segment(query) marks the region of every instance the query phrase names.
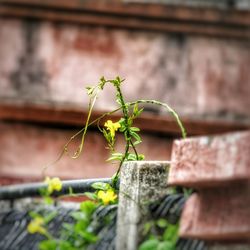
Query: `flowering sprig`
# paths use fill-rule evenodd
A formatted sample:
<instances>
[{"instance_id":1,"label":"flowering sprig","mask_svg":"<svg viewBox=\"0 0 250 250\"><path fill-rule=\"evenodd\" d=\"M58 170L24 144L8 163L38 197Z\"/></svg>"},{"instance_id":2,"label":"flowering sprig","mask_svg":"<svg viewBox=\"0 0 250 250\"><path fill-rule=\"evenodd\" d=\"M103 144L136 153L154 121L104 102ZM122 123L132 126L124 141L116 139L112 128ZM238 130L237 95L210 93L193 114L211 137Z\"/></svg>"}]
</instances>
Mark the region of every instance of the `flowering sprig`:
<instances>
[{"instance_id":1,"label":"flowering sprig","mask_svg":"<svg viewBox=\"0 0 250 250\"><path fill-rule=\"evenodd\" d=\"M96 190L93 194L93 192L85 192L85 195L92 200L96 201L98 203L102 203L100 204L105 205L114 204L118 202L118 196L117 193L119 192L108 183L101 182L97 182L93 184L92 183L92 188Z\"/></svg>"},{"instance_id":2,"label":"flowering sprig","mask_svg":"<svg viewBox=\"0 0 250 250\"><path fill-rule=\"evenodd\" d=\"M29 214L32 219L29 223L27 227L27 229L28 233L32 234L36 234L36 233L40 234L44 236L51 241L52 237L50 234L47 229L47 226L52 219L57 215L57 212L52 212L48 214L44 215L43 214L32 211Z\"/></svg>"},{"instance_id":3,"label":"flowering sprig","mask_svg":"<svg viewBox=\"0 0 250 250\"><path fill-rule=\"evenodd\" d=\"M117 195L113 189L108 189L107 191L99 190L97 194L98 199L102 201L104 205L109 205L107 204L115 203L115 202L117 199Z\"/></svg>"},{"instance_id":4,"label":"flowering sprig","mask_svg":"<svg viewBox=\"0 0 250 250\"><path fill-rule=\"evenodd\" d=\"M115 136L115 132L121 127L120 123L118 122L113 123L111 120L107 120L104 125L109 132L111 139L113 140Z\"/></svg>"},{"instance_id":5,"label":"flowering sprig","mask_svg":"<svg viewBox=\"0 0 250 250\"><path fill-rule=\"evenodd\" d=\"M86 134L89 127L95 123L107 141L110 154L108 161L114 161L119 162L119 167L112 179L112 184L96 182L92 186L96 192L89 192L84 194L93 201L86 201L80 204L80 211L73 212L72 216L75 220L75 224L64 224L63 237L58 239L50 236L46 229L47 221L42 215L36 215L30 223L27 229L31 233L39 233L47 236L48 240L40 243L40 250L54 249L66 249L85 249L90 244L98 240L91 230L90 225L94 211L100 206L118 203L117 182L122 164L126 161L143 160L144 156L137 151L137 145L143 142L139 134L140 129L134 126L134 121L143 113L143 107L138 107L144 104L158 105L166 109L175 119L181 131L183 139L186 137L186 131L178 115L168 104L153 100L137 100L133 102L126 102L122 92L122 83L125 81L119 77L110 80L102 77L96 86L87 87L87 93L89 97L88 113L84 128L83 128L70 138L68 142L65 144L62 152L53 164L60 160L65 153L69 154L68 146L76 137L81 136L81 142L75 152L70 156L73 158L78 158L84 147ZM116 89L116 102L118 106L115 110L105 113L91 122L91 115L100 92L103 91L107 84L111 84ZM42 192L45 200L50 201L53 192L62 190L62 184L59 178L48 178L44 179L47 186ZM125 148L124 153L116 152L115 147L116 137L118 132L124 138ZM113 114L119 111L121 112L121 118L115 122L109 119L104 122L102 122L105 117ZM65 240L65 236L72 241ZM169 235L168 230L165 235ZM48 166L43 169L45 171Z\"/></svg>"},{"instance_id":6,"label":"flowering sprig","mask_svg":"<svg viewBox=\"0 0 250 250\"><path fill-rule=\"evenodd\" d=\"M40 217L37 217L32 220L31 221L28 225L27 228L28 232L31 234L39 233L45 235L47 231L44 226L45 226L44 218L39 216Z\"/></svg>"},{"instance_id":7,"label":"flowering sprig","mask_svg":"<svg viewBox=\"0 0 250 250\"><path fill-rule=\"evenodd\" d=\"M53 193L55 191L61 191L62 187L62 183L60 179L57 177L52 178L48 177L46 177L44 182L48 185L47 187L47 191L49 195Z\"/></svg>"},{"instance_id":8,"label":"flowering sprig","mask_svg":"<svg viewBox=\"0 0 250 250\"><path fill-rule=\"evenodd\" d=\"M107 141L111 153L111 157L107 160L111 160L120 161L119 166L114 179L114 182L116 182L119 175L120 170L121 166L124 161L133 160L143 160L144 158L143 154L138 154L136 147L137 144L141 143L141 139L138 133L140 131L139 128L133 126L134 120L140 116L143 111L143 107L139 109L139 105L147 104L148 105L155 105L160 106L167 110L175 119L180 129L183 138L187 137L186 136L186 131L177 113L166 103L154 100L146 100L142 99L131 102L125 102L121 87L124 80L117 76L115 79L105 79L103 76L99 81L99 83L95 86L91 86L87 87L87 93L89 97L88 114L85 125L82 129L72 136L64 146L62 151L58 158L51 164L54 164L60 160L64 154L69 154L69 146L72 141L79 136L82 137L80 145L71 157L78 158L84 147L86 134L89 126L96 124L99 129L103 134ZM116 100L118 107L112 111L104 113L99 117L91 121L91 115L98 97L99 93L104 90L104 89L107 84L113 85L116 90ZM115 152L114 148L115 140L115 133L117 130L112 129L107 131L107 129L102 129L100 126L102 119L119 111L122 111L121 119L118 121L120 125L119 131L124 135L125 143L125 149L124 153L119 153ZM48 168L48 164L44 169L44 171ZM104 126L107 128L110 126ZM132 152L129 150L132 149Z\"/></svg>"}]
</instances>

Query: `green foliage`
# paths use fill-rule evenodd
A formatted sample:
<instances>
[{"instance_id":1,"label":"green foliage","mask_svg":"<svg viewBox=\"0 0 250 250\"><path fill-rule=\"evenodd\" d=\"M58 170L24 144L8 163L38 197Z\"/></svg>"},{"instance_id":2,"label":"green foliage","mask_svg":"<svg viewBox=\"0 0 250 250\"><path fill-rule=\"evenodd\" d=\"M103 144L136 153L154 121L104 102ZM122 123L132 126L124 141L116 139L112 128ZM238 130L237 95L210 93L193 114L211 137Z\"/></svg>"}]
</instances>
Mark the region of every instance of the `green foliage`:
<instances>
[{"instance_id":1,"label":"green foliage","mask_svg":"<svg viewBox=\"0 0 250 250\"><path fill-rule=\"evenodd\" d=\"M154 238L155 239L150 239L146 241L140 246L139 250L153 250L157 249L159 242L159 240Z\"/></svg>"},{"instance_id":2,"label":"green foliage","mask_svg":"<svg viewBox=\"0 0 250 250\"><path fill-rule=\"evenodd\" d=\"M97 196L96 193L89 192L85 192L84 195L91 200L97 200Z\"/></svg>"},{"instance_id":3,"label":"green foliage","mask_svg":"<svg viewBox=\"0 0 250 250\"><path fill-rule=\"evenodd\" d=\"M98 205L91 201L86 201L81 203L79 211L72 212L71 215L75 222L72 224L64 223L59 238L55 238L51 236L46 240L40 242L39 247L40 250L46 250L44 249L54 250L58 249L62 250L71 249L73 250L84 249L90 244L95 243L98 239L96 235L92 232L92 228L90 227L91 221L92 223L93 218L92 216ZM51 220L54 215L51 214L43 218ZM32 213L33 216L37 214Z\"/></svg>"},{"instance_id":4,"label":"green foliage","mask_svg":"<svg viewBox=\"0 0 250 250\"><path fill-rule=\"evenodd\" d=\"M105 191L111 188L110 184L101 182L97 182L93 184L92 183L92 187L97 190L104 190Z\"/></svg>"},{"instance_id":5,"label":"green foliage","mask_svg":"<svg viewBox=\"0 0 250 250\"><path fill-rule=\"evenodd\" d=\"M145 241L140 244L139 249L140 250L175 250L177 241L178 239L178 231L179 227L178 223L176 224L171 224L165 219L159 219L156 221L150 221L146 223L145 222L144 229Z\"/></svg>"},{"instance_id":6,"label":"green foliage","mask_svg":"<svg viewBox=\"0 0 250 250\"><path fill-rule=\"evenodd\" d=\"M57 246L57 241L55 240L46 240L42 241L39 245L39 249L42 250L55 250Z\"/></svg>"}]
</instances>

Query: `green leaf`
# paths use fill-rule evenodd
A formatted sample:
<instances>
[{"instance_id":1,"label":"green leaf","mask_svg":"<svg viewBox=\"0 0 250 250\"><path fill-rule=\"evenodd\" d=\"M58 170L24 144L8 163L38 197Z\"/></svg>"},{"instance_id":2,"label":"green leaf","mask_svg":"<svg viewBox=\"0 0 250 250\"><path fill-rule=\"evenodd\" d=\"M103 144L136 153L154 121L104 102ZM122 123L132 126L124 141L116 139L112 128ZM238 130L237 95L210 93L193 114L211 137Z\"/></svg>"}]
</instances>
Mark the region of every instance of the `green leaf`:
<instances>
[{"instance_id":1,"label":"green leaf","mask_svg":"<svg viewBox=\"0 0 250 250\"><path fill-rule=\"evenodd\" d=\"M138 160L144 160L145 158L146 157L142 154L139 154L138 156Z\"/></svg>"},{"instance_id":2,"label":"green leaf","mask_svg":"<svg viewBox=\"0 0 250 250\"><path fill-rule=\"evenodd\" d=\"M168 222L164 219L160 218L162 219L158 219L156 223L157 226L161 228L166 228L168 226Z\"/></svg>"},{"instance_id":3,"label":"green leaf","mask_svg":"<svg viewBox=\"0 0 250 250\"><path fill-rule=\"evenodd\" d=\"M124 79L122 79L118 76L117 75L116 80L120 83L121 83L126 80Z\"/></svg>"},{"instance_id":4,"label":"green leaf","mask_svg":"<svg viewBox=\"0 0 250 250\"><path fill-rule=\"evenodd\" d=\"M142 113L144 109L143 108L141 109L137 112L137 116L135 117L137 117Z\"/></svg>"},{"instance_id":5,"label":"green leaf","mask_svg":"<svg viewBox=\"0 0 250 250\"><path fill-rule=\"evenodd\" d=\"M159 244L159 243L158 239L150 239L145 241L140 245L139 250L156 250Z\"/></svg>"},{"instance_id":6,"label":"green leaf","mask_svg":"<svg viewBox=\"0 0 250 250\"><path fill-rule=\"evenodd\" d=\"M73 232L74 229L74 225L69 223L63 223L62 226L65 230L72 232Z\"/></svg>"},{"instance_id":7,"label":"green leaf","mask_svg":"<svg viewBox=\"0 0 250 250\"><path fill-rule=\"evenodd\" d=\"M124 118L122 118L119 120L119 124L122 126L119 128L119 131L123 133L124 132L127 130L127 126L126 122Z\"/></svg>"},{"instance_id":8,"label":"green leaf","mask_svg":"<svg viewBox=\"0 0 250 250\"><path fill-rule=\"evenodd\" d=\"M38 213L34 211L30 211L29 214L30 217L34 219L34 218L38 217L42 217L43 216Z\"/></svg>"},{"instance_id":9,"label":"green leaf","mask_svg":"<svg viewBox=\"0 0 250 250\"><path fill-rule=\"evenodd\" d=\"M97 241L98 237L92 233L87 231L82 231L78 234L83 237L83 239L90 243L95 243Z\"/></svg>"},{"instance_id":10,"label":"green leaf","mask_svg":"<svg viewBox=\"0 0 250 250\"><path fill-rule=\"evenodd\" d=\"M173 242L169 242L165 241L164 242L160 242L157 247L157 250L175 250L175 244Z\"/></svg>"},{"instance_id":11,"label":"green leaf","mask_svg":"<svg viewBox=\"0 0 250 250\"><path fill-rule=\"evenodd\" d=\"M91 186L95 189L100 190L104 190L105 191L111 188L110 184L102 182L95 182L97 183L93 183Z\"/></svg>"},{"instance_id":12,"label":"green leaf","mask_svg":"<svg viewBox=\"0 0 250 250\"><path fill-rule=\"evenodd\" d=\"M80 209L83 213L84 212L89 215L92 214L95 209L96 209L97 205L92 201L85 201L80 204Z\"/></svg>"},{"instance_id":13,"label":"green leaf","mask_svg":"<svg viewBox=\"0 0 250 250\"><path fill-rule=\"evenodd\" d=\"M58 213L56 212L58 211L54 211L50 213L44 217L44 220L45 224L49 223L50 221L56 217Z\"/></svg>"},{"instance_id":14,"label":"green leaf","mask_svg":"<svg viewBox=\"0 0 250 250\"><path fill-rule=\"evenodd\" d=\"M128 127L130 128L132 126L133 122L133 118L129 117L128 122Z\"/></svg>"},{"instance_id":15,"label":"green leaf","mask_svg":"<svg viewBox=\"0 0 250 250\"><path fill-rule=\"evenodd\" d=\"M164 233L163 238L166 241L170 241L175 243L177 241L178 237L178 232L179 226L177 223L176 225L168 224L168 225Z\"/></svg>"},{"instance_id":16,"label":"green leaf","mask_svg":"<svg viewBox=\"0 0 250 250\"><path fill-rule=\"evenodd\" d=\"M143 141L137 141L133 142L133 145L135 146L141 143ZM131 144L130 146L132 146Z\"/></svg>"},{"instance_id":17,"label":"green leaf","mask_svg":"<svg viewBox=\"0 0 250 250\"><path fill-rule=\"evenodd\" d=\"M140 129L136 127L132 127L131 126L130 131L134 131L135 132L140 131Z\"/></svg>"},{"instance_id":18,"label":"green leaf","mask_svg":"<svg viewBox=\"0 0 250 250\"><path fill-rule=\"evenodd\" d=\"M62 250L77 250L77 248L73 247L70 242L65 240L61 240L59 244L59 249Z\"/></svg>"},{"instance_id":19,"label":"green leaf","mask_svg":"<svg viewBox=\"0 0 250 250\"><path fill-rule=\"evenodd\" d=\"M72 212L71 215L75 220L79 221L83 220L87 220L88 218L87 214L84 212L78 211L74 211L76 212Z\"/></svg>"},{"instance_id":20,"label":"green leaf","mask_svg":"<svg viewBox=\"0 0 250 250\"><path fill-rule=\"evenodd\" d=\"M138 108L138 104L137 102L134 106L133 113L133 118L137 118L143 111L143 108L139 110Z\"/></svg>"},{"instance_id":21,"label":"green leaf","mask_svg":"<svg viewBox=\"0 0 250 250\"><path fill-rule=\"evenodd\" d=\"M87 91L87 95L90 96L93 94L95 88L93 87L88 86L86 87Z\"/></svg>"},{"instance_id":22,"label":"green leaf","mask_svg":"<svg viewBox=\"0 0 250 250\"><path fill-rule=\"evenodd\" d=\"M141 142L141 138L136 132L132 131L130 131L131 136L133 136L137 141Z\"/></svg>"},{"instance_id":23,"label":"green leaf","mask_svg":"<svg viewBox=\"0 0 250 250\"><path fill-rule=\"evenodd\" d=\"M127 160L130 161L136 161L137 159L136 155L131 153L129 153L127 157Z\"/></svg>"},{"instance_id":24,"label":"green leaf","mask_svg":"<svg viewBox=\"0 0 250 250\"><path fill-rule=\"evenodd\" d=\"M153 225L153 221L148 221L150 222L145 223L143 227L143 235L147 235L150 231Z\"/></svg>"},{"instance_id":25,"label":"green leaf","mask_svg":"<svg viewBox=\"0 0 250 250\"><path fill-rule=\"evenodd\" d=\"M114 153L110 155L112 156L108 158L107 161L121 161L123 158L123 154L121 153Z\"/></svg>"},{"instance_id":26,"label":"green leaf","mask_svg":"<svg viewBox=\"0 0 250 250\"><path fill-rule=\"evenodd\" d=\"M48 205L52 205L54 202L53 198L49 197L50 196L45 196L44 198L44 202Z\"/></svg>"},{"instance_id":27,"label":"green leaf","mask_svg":"<svg viewBox=\"0 0 250 250\"><path fill-rule=\"evenodd\" d=\"M103 75L100 79L99 86L99 87L102 91L107 81Z\"/></svg>"},{"instance_id":28,"label":"green leaf","mask_svg":"<svg viewBox=\"0 0 250 250\"><path fill-rule=\"evenodd\" d=\"M49 195L48 194L47 186L43 188L41 188L40 187L39 192L42 197L45 196Z\"/></svg>"},{"instance_id":29,"label":"green leaf","mask_svg":"<svg viewBox=\"0 0 250 250\"><path fill-rule=\"evenodd\" d=\"M97 195L95 193L89 192L85 192L84 195L90 199L93 200L97 200Z\"/></svg>"},{"instance_id":30,"label":"green leaf","mask_svg":"<svg viewBox=\"0 0 250 250\"><path fill-rule=\"evenodd\" d=\"M192 194L193 190L189 188L183 188L184 196L187 198Z\"/></svg>"},{"instance_id":31,"label":"green leaf","mask_svg":"<svg viewBox=\"0 0 250 250\"><path fill-rule=\"evenodd\" d=\"M45 241L41 241L39 244L39 250L56 250L57 246L57 244L56 240L43 240Z\"/></svg>"},{"instance_id":32,"label":"green leaf","mask_svg":"<svg viewBox=\"0 0 250 250\"><path fill-rule=\"evenodd\" d=\"M69 187L68 191L69 189L69 195L74 195L73 188L71 187Z\"/></svg>"},{"instance_id":33,"label":"green leaf","mask_svg":"<svg viewBox=\"0 0 250 250\"><path fill-rule=\"evenodd\" d=\"M90 221L86 219L87 220L81 220L77 221L77 222L74 226L74 233L79 234L83 231L86 230L89 225ZM90 219L89 217L88 219Z\"/></svg>"},{"instance_id":34,"label":"green leaf","mask_svg":"<svg viewBox=\"0 0 250 250\"><path fill-rule=\"evenodd\" d=\"M103 128L102 132L105 138L109 144L113 144L114 142L114 138L111 137L111 134L104 129Z\"/></svg>"}]
</instances>

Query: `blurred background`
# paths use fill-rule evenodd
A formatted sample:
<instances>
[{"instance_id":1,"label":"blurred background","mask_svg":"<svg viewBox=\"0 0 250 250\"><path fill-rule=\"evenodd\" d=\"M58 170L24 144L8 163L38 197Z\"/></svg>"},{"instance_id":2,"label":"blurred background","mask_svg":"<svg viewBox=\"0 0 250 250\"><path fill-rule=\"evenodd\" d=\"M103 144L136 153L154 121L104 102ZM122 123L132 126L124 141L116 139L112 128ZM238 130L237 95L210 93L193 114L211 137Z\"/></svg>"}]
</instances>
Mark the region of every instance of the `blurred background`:
<instances>
[{"instance_id":1,"label":"blurred background","mask_svg":"<svg viewBox=\"0 0 250 250\"><path fill-rule=\"evenodd\" d=\"M86 0L0 0L0 185L30 181L37 181L43 178L43 167L57 159L64 145L71 136L84 126L87 113L88 103L85 87L96 84L101 76L108 78L119 76L126 79L123 88L127 102L139 99L154 99L166 102L176 110L182 119L189 136L221 133L250 128L250 0L244 0L124 0L100 0L96 1ZM84 151L76 161L66 156L46 170L46 175L57 176L66 179L109 177L116 171L118 166L105 162L109 155L104 139L94 125L88 133ZM148 106L136 125L141 128L143 142L139 147L140 153L144 153L147 160L169 160L173 140L182 136L173 119L166 111L159 107ZM112 110L115 106L112 89L107 89L98 100L93 116L96 117L104 111ZM118 135L117 150L122 151L122 138ZM80 140L73 141L70 149L73 153ZM119 120L119 114L110 117L115 121Z\"/></svg>"}]
</instances>

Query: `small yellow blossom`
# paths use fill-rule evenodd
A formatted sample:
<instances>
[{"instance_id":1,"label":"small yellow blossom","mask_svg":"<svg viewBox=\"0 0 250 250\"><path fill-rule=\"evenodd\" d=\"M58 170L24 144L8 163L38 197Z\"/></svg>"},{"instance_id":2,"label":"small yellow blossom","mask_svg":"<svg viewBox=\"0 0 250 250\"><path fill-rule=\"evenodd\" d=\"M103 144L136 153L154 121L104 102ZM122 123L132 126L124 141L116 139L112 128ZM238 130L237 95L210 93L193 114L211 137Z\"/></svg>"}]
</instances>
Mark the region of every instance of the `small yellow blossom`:
<instances>
[{"instance_id":1,"label":"small yellow blossom","mask_svg":"<svg viewBox=\"0 0 250 250\"><path fill-rule=\"evenodd\" d=\"M119 122L115 122L114 124L111 120L107 120L109 121L106 121L104 125L107 129L108 130L110 131L111 138L113 139L115 137L115 133L121 126Z\"/></svg>"},{"instance_id":2,"label":"small yellow blossom","mask_svg":"<svg viewBox=\"0 0 250 250\"><path fill-rule=\"evenodd\" d=\"M30 234L38 233L42 234L46 234L46 229L43 227L44 223L44 219L41 217L37 217L35 218L28 224L27 229Z\"/></svg>"},{"instance_id":3,"label":"small yellow blossom","mask_svg":"<svg viewBox=\"0 0 250 250\"><path fill-rule=\"evenodd\" d=\"M62 184L61 180L57 177L55 177L51 179L50 177L46 177L45 182L48 186L47 189L49 194L51 194L55 191L60 191L62 188Z\"/></svg>"},{"instance_id":4,"label":"small yellow blossom","mask_svg":"<svg viewBox=\"0 0 250 250\"><path fill-rule=\"evenodd\" d=\"M97 195L99 199L101 199L104 204L106 205L110 203L110 202L114 202L116 200L117 196L115 192L113 191L115 190L110 189L106 191L101 190L99 191L98 191Z\"/></svg>"}]
</instances>

